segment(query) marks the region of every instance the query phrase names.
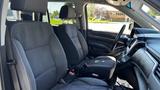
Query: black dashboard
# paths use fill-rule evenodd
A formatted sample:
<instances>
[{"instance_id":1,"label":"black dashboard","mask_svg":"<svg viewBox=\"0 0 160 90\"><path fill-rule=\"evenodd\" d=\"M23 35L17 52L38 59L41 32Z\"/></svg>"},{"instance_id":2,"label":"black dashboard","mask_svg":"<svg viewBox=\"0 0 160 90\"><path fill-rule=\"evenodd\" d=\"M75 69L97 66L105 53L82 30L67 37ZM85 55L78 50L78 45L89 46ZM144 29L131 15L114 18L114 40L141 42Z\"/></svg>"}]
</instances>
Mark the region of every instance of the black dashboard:
<instances>
[{"instance_id":1,"label":"black dashboard","mask_svg":"<svg viewBox=\"0 0 160 90\"><path fill-rule=\"evenodd\" d=\"M152 29L139 28L135 28L137 29L134 29L134 33L133 37L134 39L130 46L130 47L134 47L134 45L140 42L144 42L142 44L145 46L139 47L133 54L132 52L131 58L132 62L135 66L135 71L136 69L139 74L138 78L139 77L141 77L138 82L139 82L139 86L140 90L159 90L160 88L160 32ZM143 82L145 83L142 83Z\"/></svg>"}]
</instances>

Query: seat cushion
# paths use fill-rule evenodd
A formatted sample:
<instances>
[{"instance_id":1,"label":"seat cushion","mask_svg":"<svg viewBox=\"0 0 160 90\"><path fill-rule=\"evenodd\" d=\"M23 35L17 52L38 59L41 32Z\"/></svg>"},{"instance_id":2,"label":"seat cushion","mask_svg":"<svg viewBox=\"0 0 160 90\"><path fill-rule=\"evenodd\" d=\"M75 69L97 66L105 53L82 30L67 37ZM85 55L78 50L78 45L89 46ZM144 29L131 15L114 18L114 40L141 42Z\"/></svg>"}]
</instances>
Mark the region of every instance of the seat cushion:
<instances>
[{"instance_id":1,"label":"seat cushion","mask_svg":"<svg viewBox=\"0 0 160 90\"><path fill-rule=\"evenodd\" d=\"M71 83L67 84L64 84L66 85L62 84L60 86L60 84L53 88L51 89L54 90L108 90L111 88L107 85L108 84L103 81L95 78L82 77L84 78L80 78L74 79Z\"/></svg>"}]
</instances>

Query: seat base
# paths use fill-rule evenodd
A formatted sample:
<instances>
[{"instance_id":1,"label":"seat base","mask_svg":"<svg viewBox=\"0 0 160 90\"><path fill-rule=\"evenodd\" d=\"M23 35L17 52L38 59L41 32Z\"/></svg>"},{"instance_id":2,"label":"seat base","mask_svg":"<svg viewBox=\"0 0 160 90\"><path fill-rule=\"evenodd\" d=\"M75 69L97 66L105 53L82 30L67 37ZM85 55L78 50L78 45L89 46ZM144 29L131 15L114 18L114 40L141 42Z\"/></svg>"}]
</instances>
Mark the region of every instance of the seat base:
<instances>
[{"instance_id":1,"label":"seat base","mask_svg":"<svg viewBox=\"0 0 160 90\"><path fill-rule=\"evenodd\" d=\"M50 90L110 90L110 87L107 85L108 84L103 81L95 78L91 78L83 77L84 78L80 78L74 79L71 83L63 84L59 84L55 87Z\"/></svg>"}]
</instances>

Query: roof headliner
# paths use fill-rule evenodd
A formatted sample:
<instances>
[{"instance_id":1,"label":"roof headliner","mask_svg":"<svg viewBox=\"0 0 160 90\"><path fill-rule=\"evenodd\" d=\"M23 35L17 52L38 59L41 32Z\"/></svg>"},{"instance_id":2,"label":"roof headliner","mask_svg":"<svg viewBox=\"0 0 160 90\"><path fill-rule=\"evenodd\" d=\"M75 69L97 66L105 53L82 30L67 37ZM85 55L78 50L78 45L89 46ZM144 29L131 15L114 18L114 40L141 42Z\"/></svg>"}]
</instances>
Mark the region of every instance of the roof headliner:
<instances>
[{"instance_id":1,"label":"roof headliner","mask_svg":"<svg viewBox=\"0 0 160 90\"><path fill-rule=\"evenodd\" d=\"M88 2L97 3L106 4L107 3L106 0L47 0L49 1L62 2L73 2L74 3L78 1L79 2Z\"/></svg>"}]
</instances>

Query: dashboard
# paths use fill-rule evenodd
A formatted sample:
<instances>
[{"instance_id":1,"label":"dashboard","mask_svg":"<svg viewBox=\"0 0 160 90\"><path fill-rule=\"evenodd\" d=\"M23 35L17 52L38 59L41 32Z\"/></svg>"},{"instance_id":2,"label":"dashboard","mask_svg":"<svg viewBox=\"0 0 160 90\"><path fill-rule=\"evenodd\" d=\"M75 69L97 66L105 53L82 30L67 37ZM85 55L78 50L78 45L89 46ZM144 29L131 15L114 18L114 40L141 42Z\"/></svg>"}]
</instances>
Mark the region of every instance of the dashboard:
<instances>
[{"instance_id":1,"label":"dashboard","mask_svg":"<svg viewBox=\"0 0 160 90\"><path fill-rule=\"evenodd\" d=\"M160 87L160 32L150 29L141 28L136 28L134 31L134 33L133 38L135 39L131 41L133 42L129 44L130 48L132 48L136 49L131 55L131 62L134 64L135 68L135 72L137 72L137 78L139 85L140 90L158 90ZM137 48L136 46L137 44Z\"/></svg>"}]
</instances>

